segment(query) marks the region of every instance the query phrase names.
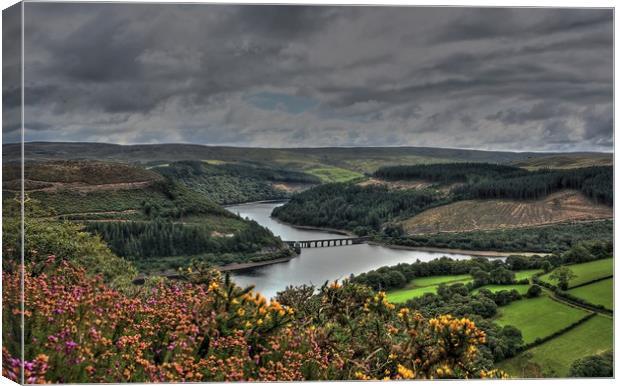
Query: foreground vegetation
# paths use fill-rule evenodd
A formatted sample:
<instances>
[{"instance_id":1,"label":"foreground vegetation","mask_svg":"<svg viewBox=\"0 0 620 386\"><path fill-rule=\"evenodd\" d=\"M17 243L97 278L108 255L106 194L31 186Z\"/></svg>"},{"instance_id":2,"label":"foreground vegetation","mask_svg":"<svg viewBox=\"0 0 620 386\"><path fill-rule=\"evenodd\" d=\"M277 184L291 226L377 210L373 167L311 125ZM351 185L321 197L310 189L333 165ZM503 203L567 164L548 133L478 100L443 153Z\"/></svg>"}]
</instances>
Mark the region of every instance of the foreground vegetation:
<instances>
[{"instance_id":1,"label":"foreground vegetation","mask_svg":"<svg viewBox=\"0 0 620 386\"><path fill-rule=\"evenodd\" d=\"M79 259L70 261L51 255L35 262L29 259L25 268L25 286L26 310L20 312L20 270L16 261L8 262L3 273L3 375L18 381L21 374L19 319L25 317L24 382L86 383L91 382L255 381L343 379L390 379L492 377L502 375L480 361L479 348L486 343L485 333L467 319L447 316L428 318L407 309L397 309L387 301L384 293L376 293L365 287L349 283L324 285L316 295L312 287L289 288L269 303L250 288L239 288L210 268L197 265L183 272L186 281L151 281L141 288L112 288L80 266Z\"/></svg>"}]
</instances>

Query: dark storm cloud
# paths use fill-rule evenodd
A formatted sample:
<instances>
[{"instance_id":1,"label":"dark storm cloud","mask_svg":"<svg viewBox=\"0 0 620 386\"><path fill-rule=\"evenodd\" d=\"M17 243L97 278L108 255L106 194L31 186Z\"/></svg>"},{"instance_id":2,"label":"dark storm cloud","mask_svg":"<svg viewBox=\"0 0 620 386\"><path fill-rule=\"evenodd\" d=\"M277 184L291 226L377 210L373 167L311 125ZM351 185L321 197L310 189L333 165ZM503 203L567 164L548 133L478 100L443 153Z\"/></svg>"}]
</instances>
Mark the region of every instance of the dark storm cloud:
<instances>
[{"instance_id":1,"label":"dark storm cloud","mask_svg":"<svg viewBox=\"0 0 620 386\"><path fill-rule=\"evenodd\" d=\"M3 41L2 79L3 83L2 96L3 109L2 118L2 122L3 143L7 143L16 142L21 140L21 85L21 5L17 4L4 10L2 15L3 21L2 27Z\"/></svg>"},{"instance_id":2,"label":"dark storm cloud","mask_svg":"<svg viewBox=\"0 0 620 386\"><path fill-rule=\"evenodd\" d=\"M266 6L26 3L26 123L28 140L79 140L127 143L176 142L267 146L406 145L533 150L610 150L612 143L612 11L596 9L516 9ZM19 88L5 88L5 106L19 108Z\"/></svg>"},{"instance_id":3,"label":"dark storm cloud","mask_svg":"<svg viewBox=\"0 0 620 386\"><path fill-rule=\"evenodd\" d=\"M434 42L448 42L469 40L511 38L528 36L545 35L562 32L571 32L612 23L612 13L599 10L582 9L577 11L569 9L521 9L500 8L479 10L472 9L464 11L461 16L433 38Z\"/></svg>"}]
</instances>

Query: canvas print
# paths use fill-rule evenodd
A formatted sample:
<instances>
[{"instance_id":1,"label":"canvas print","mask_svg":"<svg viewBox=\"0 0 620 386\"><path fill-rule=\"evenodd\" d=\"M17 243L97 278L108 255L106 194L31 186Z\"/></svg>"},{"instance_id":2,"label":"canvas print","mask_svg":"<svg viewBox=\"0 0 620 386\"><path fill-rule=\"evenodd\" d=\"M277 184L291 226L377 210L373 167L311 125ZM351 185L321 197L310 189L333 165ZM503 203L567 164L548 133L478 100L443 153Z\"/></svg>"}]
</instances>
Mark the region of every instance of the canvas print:
<instances>
[{"instance_id":1,"label":"canvas print","mask_svg":"<svg viewBox=\"0 0 620 386\"><path fill-rule=\"evenodd\" d=\"M497 8L455 7L23 2L3 10L2 376L19 383L104 383L475 379L613 377L613 9L600 8Z\"/></svg>"}]
</instances>

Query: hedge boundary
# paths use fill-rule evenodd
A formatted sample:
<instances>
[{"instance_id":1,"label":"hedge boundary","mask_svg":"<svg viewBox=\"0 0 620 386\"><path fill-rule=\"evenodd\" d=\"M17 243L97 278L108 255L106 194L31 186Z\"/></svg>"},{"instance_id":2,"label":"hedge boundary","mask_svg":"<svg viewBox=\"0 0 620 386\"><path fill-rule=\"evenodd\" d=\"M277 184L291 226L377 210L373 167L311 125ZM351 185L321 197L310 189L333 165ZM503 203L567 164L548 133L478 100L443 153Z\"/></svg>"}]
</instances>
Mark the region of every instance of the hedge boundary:
<instances>
[{"instance_id":1,"label":"hedge boundary","mask_svg":"<svg viewBox=\"0 0 620 386\"><path fill-rule=\"evenodd\" d=\"M522 345L517 349L517 353L520 353L547 342L559 336L580 325L584 323L597 315L595 312L592 312L575 322L547 336L542 338L538 338L534 341L527 344Z\"/></svg>"},{"instance_id":2,"label":"hedge boundary","mask_svg":"<svg viewBox=\"0 0 620 386\"><path fill-rule=\"evenodd\" d=\"M612 280L614 275L612 275L614 274L610 275L592 280L575 286L568 288L568 290L570 290L584 286L589 285L594 283L612 278Z\"/></svg>"},{"instance_id":3,"label":"hedge boundary","mask_svg":"<svg viewBox=\"0 0 620 386\"><path fill-rule=\"evenodd\" d=\"M561 301L564 301L575 306L581 307L593 312L601 313L609 316L613 316L613 311L606 308L601 305L596 305L574 296L560 289L556 286L538 279L543 273L533 275L532 280L534 283L542 286L552 291L554 297ZM613 275L607 277L596 279L583 284L586 285L611 278L613 278ZM568 289L578 288L583 285L579 285Z\"/></svg>"}]
</instances>

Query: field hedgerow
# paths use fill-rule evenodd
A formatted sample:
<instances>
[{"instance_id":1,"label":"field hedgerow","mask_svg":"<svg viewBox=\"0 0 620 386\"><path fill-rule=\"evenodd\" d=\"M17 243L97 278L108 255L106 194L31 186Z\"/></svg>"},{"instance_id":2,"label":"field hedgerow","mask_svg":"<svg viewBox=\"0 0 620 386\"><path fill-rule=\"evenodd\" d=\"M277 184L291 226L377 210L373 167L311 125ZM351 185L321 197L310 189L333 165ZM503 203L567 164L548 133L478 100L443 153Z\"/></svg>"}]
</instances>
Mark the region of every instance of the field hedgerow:
<instances>
[{"instance_id":1,"label":"field hedgerow","mask_svg":"<svg viewBox=\"0 0 620 386\"><path fill-rule=\"evenodd\" d=\"M129 292L112 289L97 276L70 262L50 256L44 269L33 270L32 264L24 266L25 286L25 310L20 310L20 266L3 271L3 322L18 326L23 313L25 324L25 363L19 360L19 339L11 329L5 329L3 353L3 375L16 381L24 370L24 380L28 383L235 381L267 381L341 379L386 379L496 377L504 373L478 365L478 347L485 342L485 334L469 320L443 316L429 320L406 308L398 309L388 302L384 293L376 293L363 286L348 283L323 286L316 295L291 289L279 300L268 301L250 288L241 289L212 270L186 271L184 281L162 281L145 285ZM284 303L300 305L298 309Z\"/></svg>"}]
</instances>

